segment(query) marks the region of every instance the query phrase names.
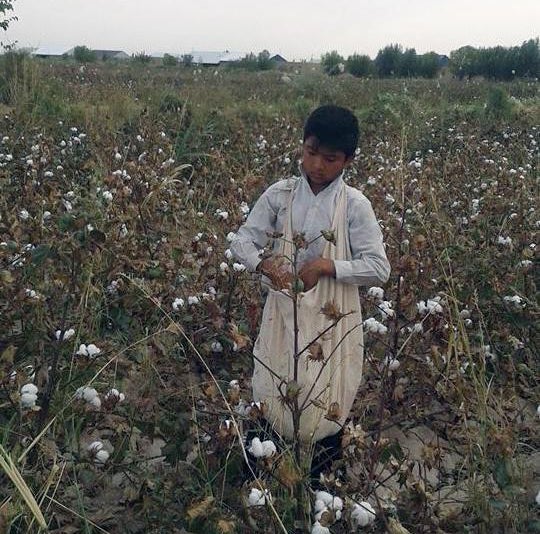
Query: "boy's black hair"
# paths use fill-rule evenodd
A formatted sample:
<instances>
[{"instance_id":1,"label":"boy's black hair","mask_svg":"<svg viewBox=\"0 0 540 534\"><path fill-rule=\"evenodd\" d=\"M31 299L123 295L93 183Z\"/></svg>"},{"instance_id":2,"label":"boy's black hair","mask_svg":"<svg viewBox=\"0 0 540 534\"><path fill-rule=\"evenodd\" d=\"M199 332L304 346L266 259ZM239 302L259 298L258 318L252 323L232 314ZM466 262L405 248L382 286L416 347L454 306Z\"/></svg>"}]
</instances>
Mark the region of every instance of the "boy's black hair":
<instances>
[{"instance_id":1,"label":"boy's black hair","mask_svg":"<svg viewBox=\"0 0 540 534\"><path fill-rule=\"evenodd\" d=\"M304 130L303 141L312 136L316 138L319 144L326 147L344 152L347 158L353 156L358 145L359 133L359 127L357 118L349 109L334 105L324 105L314 110L309 116L304 126Z\"/></svg>"}]
</instances>

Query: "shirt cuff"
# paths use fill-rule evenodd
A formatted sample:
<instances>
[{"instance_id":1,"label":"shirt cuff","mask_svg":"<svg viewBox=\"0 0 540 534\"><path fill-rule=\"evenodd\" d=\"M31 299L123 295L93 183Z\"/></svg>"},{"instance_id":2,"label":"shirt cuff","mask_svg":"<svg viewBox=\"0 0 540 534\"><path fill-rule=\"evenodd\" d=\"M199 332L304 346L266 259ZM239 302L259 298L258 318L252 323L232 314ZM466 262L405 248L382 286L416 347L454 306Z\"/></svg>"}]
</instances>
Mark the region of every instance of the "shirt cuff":
<instances>
[{"instance_id":1,"label":"shirt cuff","mask_svg":"<svg viewBox=\"0 0 540 534\"><path fill-rule=\"evenodd\" d=\"M246 256L245 260L245 264L249 272L254 272L259 264L262 260L260 256L258 251L254 252L253 252Z\"/></svg>"},{"instance_id":2,"label":"shirt cuff","mask_svg":"<svg viewBox=\"0 0 540 534\"><path fill-rule=\"evenodd\" d=\"M352 277L352 262L345 260L334 260L335 273L336 273L335 279L338 281L343 281Z\"/></svg>"}]
</instances>

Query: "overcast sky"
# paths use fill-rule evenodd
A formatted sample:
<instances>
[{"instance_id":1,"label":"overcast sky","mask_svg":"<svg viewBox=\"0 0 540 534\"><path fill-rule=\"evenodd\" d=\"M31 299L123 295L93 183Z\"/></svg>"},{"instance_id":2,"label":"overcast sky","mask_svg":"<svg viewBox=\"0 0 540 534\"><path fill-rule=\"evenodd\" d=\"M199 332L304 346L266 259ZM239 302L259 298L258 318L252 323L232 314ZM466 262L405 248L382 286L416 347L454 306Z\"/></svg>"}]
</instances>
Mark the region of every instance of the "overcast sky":
<instances>
[{"instance_id":1,"label":"overcast sky","mask_svg":"<svg viewBox=\"0 0 540 534\"><path fill-rule=\"evenodd\" d=\"M433 50L443 54L466 44L475 46L516 45L540 33L540 0L212 0L14 0L14 11L18 18L3 37L3 42L17 40L20 46L71 46L84 44L92 48L120 49L130 53L140 51L182 53L193 51L230 50L240 52L257 52L263 49L282 54L288 59L318 57L323 53L335 49L345 56L354 52L367 53L373 57L381 47L391 43L399 43L406 47L414 47L418 53Z\"/></svg>"}]
</instances>

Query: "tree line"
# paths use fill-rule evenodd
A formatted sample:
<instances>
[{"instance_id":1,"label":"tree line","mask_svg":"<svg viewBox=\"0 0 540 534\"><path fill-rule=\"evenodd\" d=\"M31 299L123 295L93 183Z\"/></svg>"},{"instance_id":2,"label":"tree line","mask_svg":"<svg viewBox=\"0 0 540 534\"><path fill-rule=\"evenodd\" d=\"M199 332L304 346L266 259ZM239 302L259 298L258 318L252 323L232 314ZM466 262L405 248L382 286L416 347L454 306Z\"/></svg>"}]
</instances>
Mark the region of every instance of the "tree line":
<instances>
[{"instance_id":1,"label":"tree line","mask_svg":"<svg viewBox=\"0 0 540 534\"><path fill-rule=\"evenodd\" d=\"M329 75L336 75L346 72L358 77L413 77L434 78L443 68L448 67L451 73L459 78L477 76L500 80L507 80L517 77L525 77L536 78L540 77L540 53L539 38L524 41L522 46L477 48L470 46L465 46L451 52L450 57L440 55L434 52L418 54L414 48L403 49L400 44L391 44L380 49L373 61L368 55L356 54L351 55L346 59L335 50L324 54L321 58L322 69Z\"/></svg>"}]
</instances>

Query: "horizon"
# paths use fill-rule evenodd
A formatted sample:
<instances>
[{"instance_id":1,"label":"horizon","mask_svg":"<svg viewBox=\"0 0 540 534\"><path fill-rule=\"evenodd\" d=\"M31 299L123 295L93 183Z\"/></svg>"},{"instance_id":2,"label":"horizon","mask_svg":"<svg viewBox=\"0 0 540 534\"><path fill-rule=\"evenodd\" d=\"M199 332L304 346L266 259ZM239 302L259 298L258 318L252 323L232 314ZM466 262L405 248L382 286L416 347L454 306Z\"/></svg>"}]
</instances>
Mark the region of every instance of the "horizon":
<instances>
[{"instance_id":1,"label":"horizon","mask_svg":"<svg viewBox=\"0 0 540 534\"><path fill-rule=\"evenodd\" d=\"M326 2L299 0L291 5L283 0L275 0L272 4L233 0L227 6L211 0L201 0L196 3L187 1L155 0L151 10L139 0L95 0L89 5L81 0L72 0L67 4L61 0L15 0L13 14L19 19L12 22L3 37L4 42L16 41L20 48L70 48L79 45L102 50L121 50L129 54L144 52L151 55L159 53L184 54L203 51L232 51L244 54L266 50L292 61L319 59L324 53L336 50L345 57L354 53L365 54L373 58L381 48L390 44L399 44L404 48L414 48L418 54L433 51L444 56L463 46L485 47L498 46L518 46L525 41L538 37L538 30L533 20L540 20L540 3L536 0L517 0L509 11L506 2L481 0L472 5L464 0L440 0L436 6L428 0L413 0L406 5L396 0L382 0L373 6L365 0L356 1L336 0L330 11Z\"/></svg>"}]
</instances>

